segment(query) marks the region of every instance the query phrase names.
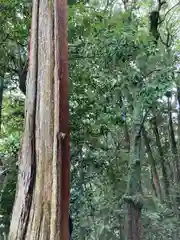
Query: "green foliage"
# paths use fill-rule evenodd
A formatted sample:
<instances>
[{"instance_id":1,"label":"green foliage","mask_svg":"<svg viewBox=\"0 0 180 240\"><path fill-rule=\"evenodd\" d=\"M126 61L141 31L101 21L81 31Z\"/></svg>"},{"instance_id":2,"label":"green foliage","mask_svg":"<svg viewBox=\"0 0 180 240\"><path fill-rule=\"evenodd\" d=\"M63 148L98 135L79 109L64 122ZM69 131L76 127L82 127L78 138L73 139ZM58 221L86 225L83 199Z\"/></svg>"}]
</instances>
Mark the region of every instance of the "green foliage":
<instances>
[{"instance_id":1,"label":"green foliage","mask_svg":"<svg viewBox=\"0 0 180 240\"><path fill-rule=\"evenodd\" d=\"M0 190L1 188L0 197L0 208L1 224L0 233L4 232L8 233L8 229L11 217L11 214L14 200L15 196L16 185L17 167L17 154L19 150L19 145L20 141L19 136L14 134L9 136L8 138L4 138L4 139L0 141L0 157L1 163L3 167L1 169L1 179Z\"/></svg>"}]
</instances>

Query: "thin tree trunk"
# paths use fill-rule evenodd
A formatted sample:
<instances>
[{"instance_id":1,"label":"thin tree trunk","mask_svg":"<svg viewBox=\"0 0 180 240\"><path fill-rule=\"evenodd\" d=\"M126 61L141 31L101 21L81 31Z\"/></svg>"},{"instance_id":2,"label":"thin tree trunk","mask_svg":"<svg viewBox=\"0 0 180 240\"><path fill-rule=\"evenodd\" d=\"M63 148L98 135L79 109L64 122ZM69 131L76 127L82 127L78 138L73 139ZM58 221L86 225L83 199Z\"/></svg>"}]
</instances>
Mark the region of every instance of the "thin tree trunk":
<instances>
[{"instance_id":1,"label":"thin tree trunk","mask_svg":"<svg viewBox=\"0 0 180 240\"><path fill-rule=\"evenodd\" d=\"M154 176L152 171L152 167L151 170L151 177L150 175L151 180L152 188L156 197L158 197L158 196L155 184L154 183Z\"/></svg>"},{"instance_id":2,"label":"thin tree trunk","mask_svg":"<svg viewBox=\"0 0 180 240\"><path fill-rule=\"evenodd\" d=\"M125 143L128 152L130 152L130 140L128 128L127 121L125 121L124 124L124 130L125 142L126 144Z\"/></svg>"},{"instance_id":3,"label":"thin tree trunk","mask_svg":"<svg viewBox=\"0 0 180 240\"><path fill-rule=\"evenodd\" d=\"M177 87L177 93L178 107L178 155L180 155L180 87Z\"/></svg>"},{"instance_id":4,"label":"thin tree trunk","mask_svg":"<svg viewBox=\"0 0 180 240\"><path fill-rule=\"evenodd\" d=\"M148 156L149 162L151 166L153 177L153 183L155 187L156 191L157 194L160 200L162 201L163 198L162 195L161 187L159 178L158 173L156 167L155 159L154 159L151 149L149 141L147 134L147 133L143 127L143 130L142 130L144 141L145 143Z\"/></svg>"},{"instance_id":5,"label":"thin tree trunk","mask_svg":"<svg viewBox=\"0 0 180 240\"><path fill-rule=\"evenodd\" d=\"M171 150L174 157L174 161L176 168L174 173L175 177L176 184L180 182L180 167L178 153L177 144L175 139L175 135L173 126L172 113L172 109L170 99L168 96L168 108L169 124L169 133L171 146Z\"/></svg>"},{"instance_id":6,"label":"thin tree trunk","mask_svg":"<svg viewBox=\"0 0 180 240\"><path fill-rule=\"evenodd\" d=\"M18 71L19 79L19 88L25 96L26 92L26 82L28 67L28 62L26 62L24 67L25 68L21 69L20 74Z\"/></svg>"},{"instance_id":7,"label":"thin tree trunk","mask_svg":"<svg viewBox=\"0 0 180 240\"><path fill-rule=\"evenodd\" d=\"M178 206L175 208L177 208L176 213L178 213L178 207L180 204L179 183L180 185L180 165L179 161L177 145L175 137L174 128L173 128L172 111L171 100L169 96L168 97L168 108L169 126L169 131L170 143L172 154L174 158L174 162L173 167L174 175L175 189L176 201ZM178 214L177 214L178 216L180 215ZM175 169L174 167L175 165Z\"/></svg>"},{"instance_id":8,"label":"thin tree trunk","mask_svg":"<svg viewBox=\"0 0 180 240\"><path fill-rule=\"evenodd\" d=\"M3 99L4 85L4 78L1 78L0 81L0 132L1 134L2 120L2 113Z\"/></svg>"},{"instance_id":9,"label":"thin tree trunk","mask_svg":"<svg viewBox=\"0 0 180 240\"><path fill-rule=\"evenodd\" d=\"M163 151L160 139L158 128L157 125L156 118L154 115L154 118L152 120L153 131L155 136L157 148L158 148L158 152L159 152L161 168L162 172L164 187L165 195L168 200L169 200L169 181L166 166L165 168L165 163Z\"/></svg>"},{"instance_id":10,"label":"thin tree trunk","mask_svg":"<svg viewBox=\"0 0 180 240\"><path fill-rule=\"evenodd\" d=\"M68 89L67 81L68 75L67 57L66 0L48 1L33 0L33 6L30 49L29 68L27 79L26 114L25 119L25 127L19 163L19 170L18 181L15 200L9 234L9 240L60 240L68 240L69 236L68 231L69 182L69 142L68 109L68 97L67 93Z\"/></svg>"}]
</instances>

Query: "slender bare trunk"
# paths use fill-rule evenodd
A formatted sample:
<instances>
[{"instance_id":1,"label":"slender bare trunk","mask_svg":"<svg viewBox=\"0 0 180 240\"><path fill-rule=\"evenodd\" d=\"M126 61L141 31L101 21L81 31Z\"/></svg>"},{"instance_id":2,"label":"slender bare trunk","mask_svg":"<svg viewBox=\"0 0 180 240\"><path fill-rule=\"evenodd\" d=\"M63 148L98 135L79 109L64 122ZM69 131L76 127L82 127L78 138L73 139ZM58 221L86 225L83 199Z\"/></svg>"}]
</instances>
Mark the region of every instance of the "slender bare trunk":
<instances>
[{"instance_id":1,"label":"slender bare trunk","mask_svg":"<svg viewBox=\"0 0 180 240\"><path fill-rule=\"evenodd\" d=\"M180 166L178 152L177 145L175 137L175 134L173 126L172 113L171 98L168 94L168 108L169 126L169 132L170 144L173 158L174 158L173 170L174 174L175 189L176 201L177 205L176 209L177 208L176 212L178 213L178 206L180 205L180 196L179 192L180 174ZM178 215L180 214L176 214Z\"/></svg>"},{"instance_id":2,"label":"slender bare trunk","mask_svg":"<svg viewBox=\"0 0 180 240\"><path fill-rule=\"evenodd\" d=\"M4 78L1 78L0 81L0 134L1 132L2 118L2 111L3 99L4 85Z\"/></svg>"},{"instance_id":3,"label":"slender bare trunk","mask_svg":"<svg viewBox=\"0 0 180 240\"><path fill-rule=\"evenodd\" d=\"M176 143L174 130L173 126L172 113L171 101L169 97L168 98L168 108L169 124L169 133L171 146L171 150L174 157L174 162L176 166L176 169L174 173L176 177L174 178L176 178L176 182L179 183L180 181L180 167L178 155L177 143Z\"/></svg>"},{"instance_id":4,"label":"slender bare trunk","mask_svg":"<svg viewBox=\"0 0 180 240\"><path fill-rule=\"evenodd\" d=\"M156 170L156 165L155 160L152 153L151 148L147 134L147 133L143 127L143 132L142 130L144 140L145 142L147 152L149 161L151 167L153 178L153 185L155 186L156 192L160 200L162 201L163 198L162 195L161 187L159 178L157 168Z\"/></svg>"},{"instance_id":5,"label":"slender bare trunk","mask_svg":"<svg viewBox=\"0 0 180 240\"><path fill-rule=\"evenodd\" d=\"M180 87L177 87L177 93L178 107L178 155L180 155Z\"/></svg>"},{"instance_id":6,"label":"slender bare trunk","mask_svg":"<svg viewBox=\"0 0 180 240\"><path fill-rule=\"evenodd\" d=\"M166 198L169 200L169 181L167 171L165 164L165 162L163 150L161 143L158 129L155 115L154 118L152 120L153 131L155 136L157 148L158 148L158 152L159 152L161 168L162 172L164 188Z\"/></svg>"}]
</instances>

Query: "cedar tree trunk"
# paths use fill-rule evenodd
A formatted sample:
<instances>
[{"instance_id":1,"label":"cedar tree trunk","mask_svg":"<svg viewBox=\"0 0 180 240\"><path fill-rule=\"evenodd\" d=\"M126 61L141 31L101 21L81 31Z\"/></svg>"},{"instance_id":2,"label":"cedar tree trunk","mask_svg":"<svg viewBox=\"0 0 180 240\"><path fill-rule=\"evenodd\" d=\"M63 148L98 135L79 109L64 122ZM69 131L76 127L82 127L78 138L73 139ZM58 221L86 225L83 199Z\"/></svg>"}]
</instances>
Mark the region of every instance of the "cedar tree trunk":
<instances>
[{"instance_id":1,"label":"cedar tree trunk","mask_svg":"<svg viewBox=\"0 0 180 240\"><path fill-rule=\"evenodd\" d=\"M21 151L19 159L19 170L17 188L8 240L68 240L68 218L69 196L69 140L68 117L68 66L67 57L68 53L67 46L67 28L66 23L67 5L65 0L33 0L30 52L29 57L29 66L27 79L26 108L24 132Z\"/></svg>"}]
</instances>

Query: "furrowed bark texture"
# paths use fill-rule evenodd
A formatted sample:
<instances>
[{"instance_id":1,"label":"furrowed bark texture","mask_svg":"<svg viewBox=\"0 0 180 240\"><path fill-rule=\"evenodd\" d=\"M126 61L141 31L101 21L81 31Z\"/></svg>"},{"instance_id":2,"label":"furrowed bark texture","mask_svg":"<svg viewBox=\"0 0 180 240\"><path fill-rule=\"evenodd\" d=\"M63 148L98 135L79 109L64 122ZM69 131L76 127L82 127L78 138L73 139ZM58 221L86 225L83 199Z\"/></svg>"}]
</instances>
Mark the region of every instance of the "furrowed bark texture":
<instances>
[{"instance_id":1,"label":"furrowed bark texture","mask_svg":"<svg viewBox=\"0 0 180 240\"><path fill-rule=\"evenodd\" d=\"M68 65L67 32L66 19L67 5L65 0L33 0L33 6L30 49L29 68L27 79L26 109L25 126L20 157L19 158L19 171L17 188L9 235L9 240L68 240L68 218L69 196L69 140L68 111Z\"/></svg>"}]
</instances>

